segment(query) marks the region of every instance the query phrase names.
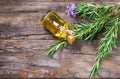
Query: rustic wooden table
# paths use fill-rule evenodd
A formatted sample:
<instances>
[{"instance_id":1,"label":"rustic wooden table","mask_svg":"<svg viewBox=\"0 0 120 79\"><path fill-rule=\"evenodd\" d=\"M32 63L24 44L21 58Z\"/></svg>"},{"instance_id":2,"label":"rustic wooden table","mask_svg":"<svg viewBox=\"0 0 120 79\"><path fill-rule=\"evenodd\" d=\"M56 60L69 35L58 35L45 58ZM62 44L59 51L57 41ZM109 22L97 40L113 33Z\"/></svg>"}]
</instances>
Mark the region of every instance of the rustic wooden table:
<instances>
[{"instance_id":1,"label":"rustic wooden table","mask_svg":"<svg viewBox=\"0 0 120 79\"><path fill-rule=\"evenodd\" d=\"M97 39L93 40L93 42L91 43L86 41L80 40L73 43L73 45L70 45L58 51L54 54L53 58L49 57L45 52L44 49L51 45L55 43L56 38L51 34L41 25L40 25L39 21L42 16L47 10L52 9L56 11L58 15L59 15L70 24L74 23L76 20L66 15L64 11L65 11L65 6L70 4L73 3L77 3L81 0L0 0L0 77L15 78L21 77L22 78L34 78L38 77L43 78L43 77L50 78L72 78L77 77L88 78L89 73L92 66L95 61L97 45L100 40L101 37L98 35ZM103 78L107 77L114 78L120 78L120 37L118 40L118 48L113 50L109 56L104 59L103 60L100 66L99 73L96 77L103 77ZM117 2L119 2L119 0L113 0Z\"/></svg>"}]
</instances>

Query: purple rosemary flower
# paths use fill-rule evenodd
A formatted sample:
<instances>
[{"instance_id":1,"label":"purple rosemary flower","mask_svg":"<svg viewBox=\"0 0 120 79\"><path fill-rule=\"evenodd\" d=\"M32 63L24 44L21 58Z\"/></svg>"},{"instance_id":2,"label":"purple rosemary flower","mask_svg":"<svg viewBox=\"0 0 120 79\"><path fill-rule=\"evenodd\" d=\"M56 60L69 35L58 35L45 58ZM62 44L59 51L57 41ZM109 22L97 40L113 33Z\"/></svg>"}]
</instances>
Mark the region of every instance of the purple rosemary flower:
<instances>
[{"instance_id":1,"label":"purple rosemary flower","mask_svg":"<svg viewBox=\"0 0 120 79\"><path fill-rule=\"evenodd\" d=\"M66 6L66 10L64 11L68 14L67 15L73 16L71 17L75 17L76 16L73 11L75 7L75 4L70 4L72 5Z\"/></svg>"}]
</instances>

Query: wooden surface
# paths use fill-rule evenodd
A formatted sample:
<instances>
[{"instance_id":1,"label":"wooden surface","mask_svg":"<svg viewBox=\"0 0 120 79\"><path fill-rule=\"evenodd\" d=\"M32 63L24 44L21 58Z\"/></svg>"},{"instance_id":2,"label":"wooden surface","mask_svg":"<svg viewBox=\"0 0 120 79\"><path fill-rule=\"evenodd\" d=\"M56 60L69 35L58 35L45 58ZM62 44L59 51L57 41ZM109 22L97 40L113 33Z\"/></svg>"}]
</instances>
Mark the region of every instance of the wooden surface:
<instances>
[{"instance_id":1,"label":"wooden surface","mask_svg":"<svg viewBox=\"0 0 120 79\"><path fill-rule=\"evenodd\" d=\"M98 35L94 41L90 43L90 42L85 41L81 40L74 42L73 45L69 45L56 52L53 57L53 58L49 57L45 52L44 49L51 45L55 43L56 39L56 38L51 35L41 24L40 26L39 20L42 16L47 10L52 9L56 11L58 15L59 15L70 24L74 23L75 21L76 20L66 15L64 11L65 11L65 6L70 4L73 3L77 3L81 0L0 0L0 78L4 77L5 78L19 78L17 77L26 78L44 78L42 77L49 78L80 78L88 78L89 73L92 66L95 61L96 54L98 42L99 42L101 37ZM118 38L118 48L111 51L110 55L104 59L103 60L100 66L99 73L96 77L103 78L109 77L110 78L120 78L120 38ZM105 0L108 1L114 1L118 3L120 1L118 0ZM85 1L89 1L91 0L87 0ZM94 0L97 1L99 0Z\"/></svg>"}]
</instances>

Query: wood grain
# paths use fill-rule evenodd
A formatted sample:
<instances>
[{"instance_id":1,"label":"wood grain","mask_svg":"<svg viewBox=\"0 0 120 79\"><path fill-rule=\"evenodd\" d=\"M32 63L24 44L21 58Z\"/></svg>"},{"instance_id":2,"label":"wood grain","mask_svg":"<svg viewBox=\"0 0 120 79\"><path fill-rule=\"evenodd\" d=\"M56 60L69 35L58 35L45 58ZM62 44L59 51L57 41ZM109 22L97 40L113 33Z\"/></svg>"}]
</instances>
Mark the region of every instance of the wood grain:
<instances>
[{"instance_id":1,"label":"wood grain","mask_svg":"<svg viewBox=\"0 0 120 79\"><path fill-rule=\"evenodd\" d=\"M47 55L44 50L44 49L53 44L54 44L57 38L56 38L51 34L41 25L39 21L42 16L47 10L52 9L56 11L58 15L59 15L71 25L72 23L76 22L76 20L66 15L64 11L65 11L65 6L70 4L73 3L78 3L81 1L79 0L28 0L0 0L0 78L52 78L88 78L89 73L92 66L95 61L96 53L97 49L97 45L100 40L101 37L99 36L92 42L91 43L87 41L79 40L73 43L73 45L69 45L57 51L52 58ZM97 78L120 78L120 48L120 41L119 43L120 38L118 38L118 48L113 50L109 56L104 59L103 60L100 66L99 73L96 77ZM105 1L110 1L119 2L119 0L107 0ZM85 0L89 2L91 1L89 0Z\"/></svg>"}]
</instances>

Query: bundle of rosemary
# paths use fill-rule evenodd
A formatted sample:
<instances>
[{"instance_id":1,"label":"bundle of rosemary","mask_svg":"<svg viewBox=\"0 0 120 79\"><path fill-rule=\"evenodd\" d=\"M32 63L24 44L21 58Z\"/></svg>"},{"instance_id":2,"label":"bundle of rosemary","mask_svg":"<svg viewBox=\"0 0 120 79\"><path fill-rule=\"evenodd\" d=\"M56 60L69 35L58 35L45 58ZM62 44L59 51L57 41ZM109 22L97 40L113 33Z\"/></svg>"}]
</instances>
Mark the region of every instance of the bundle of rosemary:
<instances>
[{"instance_id":1,"label":"bundle of rosemary","mask_svg":"<svg viewBox=\"0 0 120 79\"><path fill-rule=\"evenodd\" d=\"M102 4L86 3L79 3L81 4L77 4L74 8L74 10L72 6L72 9L69 9L68 13L75 16L73 17L76 17L81 18L86 20L86 22L79 22L75 24L74 24L71 26L73 31L76 36L77 40L80 39L89 40L93 39L96 34L97 33L102 30L104 29L103 33L102 33L104 37L103 37L99 43L97 50L97 56L95 60L95 62L92 68L91 67L90 75L88 76L93 77L94 77L96 71L98 71L99 65L102 59L109 54L109 53L112 49L113 46L116 47L116 43L118 34L120 34L120 17L119 19L120 6L116 4ZM68 45L67 41L63 40L60 40L55 44L46 49L46 52L50 55L51 55L56 51L62 47Z\"/></svg>"}]
</instances>

